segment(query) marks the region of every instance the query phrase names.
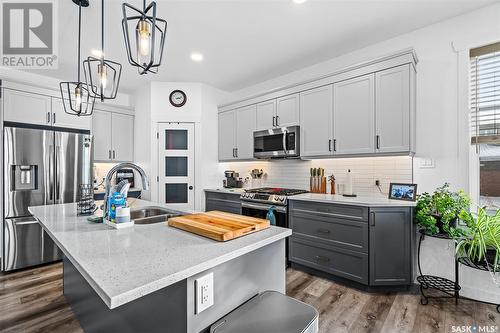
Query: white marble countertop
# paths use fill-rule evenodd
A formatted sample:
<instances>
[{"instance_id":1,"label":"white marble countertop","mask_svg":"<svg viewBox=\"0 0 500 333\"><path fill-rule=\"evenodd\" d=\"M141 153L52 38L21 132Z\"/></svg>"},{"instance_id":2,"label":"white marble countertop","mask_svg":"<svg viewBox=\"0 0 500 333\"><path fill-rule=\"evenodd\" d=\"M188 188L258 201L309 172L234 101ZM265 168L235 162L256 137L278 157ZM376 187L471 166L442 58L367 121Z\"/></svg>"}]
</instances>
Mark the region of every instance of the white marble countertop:
<instances>
[{"instance_id":1,"label":"white marble countertop","mask_svg":"<svg viewBox=\"0 0 500 333\"><path fill-rule=\"evenodd\" d=\"M322 194L314 193L306 193L288 197L288 200L306 201L328 203L332 203L354 205L376 207L413 207L417 204L412 201L406 201L389 199L381 196L365 196L349 197L345 197L341 195Z\"/></svg>"},{"instance_id":2,"label":"white marble countertop","mask_svg":"<svg viewBox=\"0 0 500 333\"><path fill-rule=\"evenodd\" d=\"M219 242L184 231L170 227L164 223L145 225L136 225L130 228L116 230L104 224L88 222L86 216L76 216L76 203L30 207L31 212L67 257L108 306L112 309L223 263L290 236L291 230L272 226L267 229L226 242ZM165 206L160 204L133 198L130 202L131 207L136 208L147 206Z\"/></svg>"},{"instance_id":3,"label":"white marble countertop","mask_svg":"<svg viewBox=\"0 0 500 333\"><path fill-rule=\"evenodd\" d=\"M238 194L238 195L245 192L245 189L243 188L220 188L218 189L204 189L205 192L212 192L225 193L234 194Z\"/></svg>"}]
</instances>

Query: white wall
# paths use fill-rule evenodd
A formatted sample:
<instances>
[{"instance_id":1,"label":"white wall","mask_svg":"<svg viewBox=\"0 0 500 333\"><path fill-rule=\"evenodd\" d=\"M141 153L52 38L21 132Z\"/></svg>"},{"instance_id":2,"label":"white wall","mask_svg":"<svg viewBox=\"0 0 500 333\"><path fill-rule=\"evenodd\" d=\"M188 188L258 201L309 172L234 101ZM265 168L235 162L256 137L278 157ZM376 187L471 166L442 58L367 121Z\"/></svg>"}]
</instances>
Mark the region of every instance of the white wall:
<instances>
[{"instance_id":1,"label":"white wall","mask_svg":"<svg viewBox=\"0 0 500 333\"><path fill-rule=\"evenodd\" d=\"M467 49L494 42L500 41L500 4L496 4L415 31L288 74L233 93L231 97L233 101L250 97L275 89L328 74L348 66L380 57L393 52L412 47L416 50L419 61L417 65L417 153L414 159L414 179L419 187L419 191L431 191L444 182L449 182L455 187L474 191L473 184L469 184L469 144L468 121ZM500 290L487 273L462 268L461 281L464 295L500 303ZM453 262L453 251L446 250L447 246L443 241L425 241L423 252L424 271L431 274L450 276L453 265L443 264ZM421 167L424 161L430 161L433 167Z\"/></svg>"},{"instance_id":2,"label":"white wall","mask_svg":"<svg viewBox=\"0 0 500 333\"><path fill-rule=\"evenodd\" d=\"M158 123L170 122L195 123L195 210L204 210L203 188L215 187L214 177L217 172L218 161L217 134L217 105L224 102L227 97L225 93L217 89L200 83L178 82L152 82L135 94L136 115L135 124L136 141L135 146L135 160L145 168L151 181L151 190L143 196L154 201L158 201L158 186L156 179L158 172L158 150L156 134L158 127ZM184 91L187 96L187 102L183 107L179 108L172 106L169 101L170 92L177 89Z\"/></svg>"}]
</instances>

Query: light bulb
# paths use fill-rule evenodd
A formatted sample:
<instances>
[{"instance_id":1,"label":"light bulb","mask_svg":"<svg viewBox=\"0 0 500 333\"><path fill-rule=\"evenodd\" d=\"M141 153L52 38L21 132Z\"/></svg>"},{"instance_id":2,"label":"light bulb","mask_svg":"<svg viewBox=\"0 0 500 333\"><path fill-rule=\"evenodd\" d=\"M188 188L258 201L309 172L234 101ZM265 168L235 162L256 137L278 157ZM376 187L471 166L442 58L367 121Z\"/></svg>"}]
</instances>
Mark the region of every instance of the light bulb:
<instances>
[{"instance_id":1,"label":"light bulb","mask_svg":"<svg viewBox=\"0 0 500 333\"><path fill-rule=\"evenodd\" d=\"M145 20L140 20L137 27L138 41L138 51L141 56L145 56L149 55L150 51L151 38L150 23Z\"/></svg>"},{"instance_id":2,"label":"light bulb","mask_svg":"<svg viewBox=\"0 0 500 333\"><path fill-rule=\"evenodd\" d=\"M107 83L107 68L106 66L102 64L98 64L98 73L100 81L100 86L101 84L102 89L106 89Z\"/></svg>"},{"instance_id":3,"label":"light bulb","mask_svg":"<svg viewBox=\"0 0 500 333\"><path fill-rule=\"evenodd\" d=\"M75 89L75 98L76 108L79 109L80 109L82 102L81 88L78 85Z\"/></svg>"}]
</instances>

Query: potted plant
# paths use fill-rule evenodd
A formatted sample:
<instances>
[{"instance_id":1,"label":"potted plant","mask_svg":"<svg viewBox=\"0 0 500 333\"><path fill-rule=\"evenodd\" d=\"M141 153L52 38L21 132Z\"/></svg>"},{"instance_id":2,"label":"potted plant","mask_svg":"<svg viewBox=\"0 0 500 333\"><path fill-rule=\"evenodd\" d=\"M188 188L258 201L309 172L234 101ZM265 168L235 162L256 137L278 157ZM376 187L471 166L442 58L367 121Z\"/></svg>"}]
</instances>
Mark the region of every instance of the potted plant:
<instances>
[{"instance_id":1,"label":"potted plant","mask_svg":"<svg viewBox=\"0 0 500 333\"><path fill-rule=\"evenodd\" d=\"M457 228L457 221L460 216L465 216L469 215L471 200L469 196L463 191L451 191L449 187L449 183L446 183L442 186L437 188L432 195L426 192L418 196L415 215L417 223L424 229L426 233L432 234L445 233L452 238L463 236L462 228Z\"/></svg>"},{"instance_id":2,"label":"potted plant","mask_svg":"<svg viewBox=\"0 0 500 333\"><path fill-rule=\"evenodd\" d=\"M476 265L491 268L495 271L500 267L500 209L493 215L489 215L484 208L479 207L476 215L465 214L459 217L467 224L468 230L466 235L457 241L457 252L461 257L466 256L470 261Z\"/></svg>"}]
</instances>

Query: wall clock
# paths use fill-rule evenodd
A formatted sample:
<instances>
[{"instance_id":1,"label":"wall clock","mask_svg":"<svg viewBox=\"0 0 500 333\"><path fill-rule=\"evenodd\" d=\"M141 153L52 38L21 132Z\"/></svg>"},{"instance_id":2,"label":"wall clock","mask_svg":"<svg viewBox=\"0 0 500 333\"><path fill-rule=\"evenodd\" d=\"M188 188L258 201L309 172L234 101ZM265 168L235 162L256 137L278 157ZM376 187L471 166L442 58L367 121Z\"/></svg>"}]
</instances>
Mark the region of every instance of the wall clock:
<instances>
[{"instance_id":1,"label":"wall clock","mask_svg":"<svg viewBox=\"0 0 500 333\"><path fill-rule=\"evenodd\" d=\"M171 105L173 105L175 107L181 107L185 104L187 100L187 96L186 95L183 91L179 90L175 90L171 92L169 98Z\"/></svg>"}]
</instances>

